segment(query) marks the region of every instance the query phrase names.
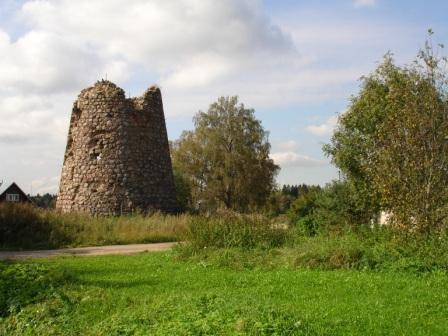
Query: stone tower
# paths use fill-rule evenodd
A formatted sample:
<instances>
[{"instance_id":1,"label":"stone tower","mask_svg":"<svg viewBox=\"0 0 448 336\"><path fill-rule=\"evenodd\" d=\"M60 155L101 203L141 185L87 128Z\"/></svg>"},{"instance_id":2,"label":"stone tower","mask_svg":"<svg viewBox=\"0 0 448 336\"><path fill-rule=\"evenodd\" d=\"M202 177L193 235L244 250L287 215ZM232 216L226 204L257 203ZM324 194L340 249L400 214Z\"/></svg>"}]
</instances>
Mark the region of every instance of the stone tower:
<instances>
[{"instance_id":1,"label":"stone tower","mask_svg":"<svg viewBox=\"0 0 448 336\"><path fill-rule=\"evenodd\" d=\"M102 80L97 82L94 86L81 91L73 107L56 208L64 212L77 211L94 214L111 215L141 211L160 210L166 212L175 212L177 208L174 182L160 88L151 87L140 97L127 99L123 90L111 82Z\"/></svg>"}]
</instances>

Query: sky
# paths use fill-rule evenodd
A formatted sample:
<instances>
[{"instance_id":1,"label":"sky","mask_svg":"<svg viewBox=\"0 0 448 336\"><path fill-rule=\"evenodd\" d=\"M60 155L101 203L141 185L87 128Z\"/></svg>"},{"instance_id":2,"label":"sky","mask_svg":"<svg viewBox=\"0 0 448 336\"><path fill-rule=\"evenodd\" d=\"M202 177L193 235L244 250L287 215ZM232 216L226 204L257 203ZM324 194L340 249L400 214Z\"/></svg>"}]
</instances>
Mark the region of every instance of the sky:
<instances>
[{"instance_id":1,"label":"sky","mask_svg":"<svg viewBox=\"0 0 448 336\"><path fill-rule=\"evenodd\" d=\"M192 117L199 111L204 111L220 96L237 95L246 107L255 109L255 115L270 133L271 157L282 168L277 178L278 184L325 184L338 177L337 170L322 153L322 145L329 142L339 114L347 110L351 97L359 91L360 77L373 71L387 51L392 51L398 64L410 63L424 43L429 27L435 31L435 42L448 43L448 1L376 0L219 0L0 0L0 181L4 181L3 187L15 180L26 193L57 193L72 105L81 90L104 78L113 81L131 96L138 96L154 83L161 87L169 139L176 140L184 130L193 129Z\"/></svg>"}]
</instances>

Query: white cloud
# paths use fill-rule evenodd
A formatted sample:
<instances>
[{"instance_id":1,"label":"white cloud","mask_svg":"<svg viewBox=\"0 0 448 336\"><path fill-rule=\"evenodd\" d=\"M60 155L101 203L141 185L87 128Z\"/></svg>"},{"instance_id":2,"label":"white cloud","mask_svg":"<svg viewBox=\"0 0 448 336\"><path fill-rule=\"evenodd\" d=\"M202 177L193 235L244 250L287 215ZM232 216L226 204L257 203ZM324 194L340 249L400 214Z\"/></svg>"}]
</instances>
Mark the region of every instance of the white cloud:
<instances>
[{"instance_id":1,"label":"white cloud","mask_svg":"<svg viewBox=\"0 0 448 336\"><path fill-rule=\"evenodd\" d=\"M2 135L4 140L9 138L11 143L19 143L25 141L18 141L18 139L30 139L26 142L31 142L46 143L54 141L61 141L65 140L71 108L70 100L74 100L71 95L58 94L54 95L45 95L20 93L0 96L0 114L1 118L0 129L0 135Z\"/></svg>"},{"instance_id":2,"label":"white cloud","mask_svg":"<svg viewBox=\"0 0 448 336\"><path fill-rule=\"evenodd\" d=\"M376 5L377 0L354 0L353 2L355 7L368 7Z\"/></svg>"},{"instance_id":3,"label":"white cloud","mask_svg":"<svg viewBox=\"0 0 448 336\"><path fill-rule=\"evenodd\" d=\"M13 43L5 32L0 32L0 48L2 55L2 59L0 63L0 71L2 75L0 79L0 90L9 94L17 92L35 92L42 94L64 92L76 89L94 79L96 74L86 71L86 69L100 69L105 66L96 55L59 35L46 31L30 31Z\"/></svg>"},{"instance_id":4,"label":"white cloud","mask_svg":"<svg viewBox=\"0 0 448 336\"><path fill-rule=\"evenodd\" d=\"M286 152L282 152L272 153L271 157L274 161L274 162L282 167L313 167L325 165L326 163L322 161L312 158L308 156L299 154L291 151Z\"/></svg>"},{"instance_id":5,"label":"white cloud","mask_svg":"<svg viewBox=\"0 0 448 336\"><path fill-rule=\"evenodd\" d=\"M162 84L174 89L186 89L208 85L216 79L231 74L235 68L234 64L220 55L206 54L198 55L194 57L185 64L180 66L165 78L161 78Z\"/></svg>"},{"instance_id":6,"label":"white cloud","mask_svg":"<svg viewBox=\"0 0 448 336\"><path fill-rule=\"evenodd\" d=\"M290 140L286 141L278 143L276 147L277 147L282 150L287 151L292 151L298 149L299 147L298 143L294 140Z\"/></svg>"},{"instance_id":7,"label":"white cloud","mask_svg":"<svg viewBox=\"0 0 448 336\"><path fill-rule=\"evenodd\" d=\"M130 79L148 86L154 81L158 81L163 90L167 115L191 115L220 95L237 93L247 97L260 97L272 103L271 98L278 100L278 96L269 84L249 92L259 84L271 82L271 72L278 70L277 83L281 73L290 73L283 64L293 65L299 57L289 36L271 22L264 12L261 1L255 0L231 0L220 2L209 0L177 0L164 2L153 0L111 0L106 2L99 0L43 0L25 2L17 16L30 29L14 40L4 31L0 30L0 52L2 56L0 64L0 96L40 94L42 99L52 101L54 94L67 94L70 98L65 103L67 107L57 112L55 119L70 112L71 103L82 88L92 84L95 80L106 77L120 85Z\"/></svg>"},{"instance_id":8,"label":"white cloud","mask_svg":"<svg viewBox=\"0 0 448 336\"><path fill-rule=\"evenodd\" d=\"M61 176L54 176L50 177L46 177L38 179L33 180L31 183L32 194L37 194L54 193L57 189L59 183L60 177Z\"/></svg>"},{"instance_id":9,"label":"white cloud","mask_svg":"<svg viewBox=\"0 0 448 336\"><path fill-rule=\"evenodd\" d=\"M10 25L0 25L0 150L14 156L16 164L28 159L21 173L13 167L5 168L1 173L12 177L17 174L34 176L25 180L27 185L37 176L55 175L59 173L72 104L81 89L106 76L129 92L138 93L154 82L158 82L162 89L166 116L170 118L177 116L189 117L199 109L204 109L220 95L237 95L250 107L259 108L278 107L304 103L320 103L348 96L347 88L357 78L369 70L374 60L351 49L354 45L358 48L370 52L370 41L384 42L387 36L401 36L387 26L381 29L376 22L343 22L332 16L328 18L300 17L301 13L290 11L291 19L273 21L264 10L262 0L172 0L168 1L146 0L25 0L16 17L10 19ZM297 154L293 144L284 144L275 155L280 160L301 164L313 162L311 158ZM43 158L36 146L47 152L42 168L43 173L28 168ZM308 130L314 134L325 134L327 126L315 125ZM407 27L404 36L414 36ZM13 22L22 26L10 29ZM389 49L381 47L381 53Z\"/></svg>"},{"instance_id":10,"label":"white cloud","mask_svg":"<svg viewBox=\"0 0 448 336\"><path fill-rule=\"evenodd\" d=\"M8 61L2 62L5 75L0 78L0 87L18 88L48 92L72 92L73 96L82 88L105 76L119 84L129 79L140 82L158 81L163 90L167 115L190 115L219 96L239 94L243 100L256 107L265 107L334 98L345 93L330 88L334 84L348 83L364 73L355 67L321 69L315 63L317 59L309 56L299 44L292 40L292 35L271 22L263 10L262 2L257 0L230 0L219 2L208 0L183 0L163 1L135 0L131 2L124 0L101 1L97 0L44 0L25 2L20 17L32 29L17 41L7 43L5 53Z\"/></svg>"},{"instance_id":11,"label":"white cloud","mask_svg":"<svg viewBox=\"0 0 448 336\"><path fill-rule=\"evenodd\" d=\"M328 136L332 134L337 124L338 118L337 116L333 116L329 118L323 123L318 125L311 125L306 127L306 130L311 133L318 136Z\"/></svg>"},{"instance_id":12,"label":"white cloud","mask_svg":"<svg viewBox=\"0 0 448 336\"><path fill-rule=\"evenodd\" d=\"M220 2L209 0L190 0L158 1L136 0L131 2L124 0L97 1L87 0L56 0L27 2L23 7L23 18L32 24L34 29L52 32L76 43L81 46L86 46L107 58L121 58L132 64L137 64L150 71L155 71L159 76L184 83L188 75L190 83L206 84L211 80L224 74L230 63L238 63L242 60L253 61L256 57L274 55L291 51L293 46L287 35L270 23L263 11L260 1L243 1L231 0Z\"/></svg>"}]
</instances>

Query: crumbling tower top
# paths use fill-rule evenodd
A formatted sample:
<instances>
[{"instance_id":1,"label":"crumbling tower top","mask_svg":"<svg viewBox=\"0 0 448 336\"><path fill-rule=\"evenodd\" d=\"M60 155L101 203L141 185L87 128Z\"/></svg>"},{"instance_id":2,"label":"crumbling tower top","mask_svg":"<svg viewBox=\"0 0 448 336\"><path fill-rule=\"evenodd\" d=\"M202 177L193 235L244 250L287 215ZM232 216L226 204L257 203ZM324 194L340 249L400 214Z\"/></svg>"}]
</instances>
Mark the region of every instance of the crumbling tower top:
<instances>
[{"instance_id":1,"label":"crumbling tower top","mask_svg":"<svg viewBox=\"0 0 448 336\"><path fill-rule=\"evenodd\" d=\"M65 212L74 211L88 212L94 214L115 214L126 213L138 210L142 211L157 210L172 212L176 211L176 199L168 141L160 89L155 86L150 87L142 96L134 98L126 98L124 91L113 83L106 80L100 80L91 87L82 90L73 106L57 204L57 208Z\"/></svg>"}]
</instances>

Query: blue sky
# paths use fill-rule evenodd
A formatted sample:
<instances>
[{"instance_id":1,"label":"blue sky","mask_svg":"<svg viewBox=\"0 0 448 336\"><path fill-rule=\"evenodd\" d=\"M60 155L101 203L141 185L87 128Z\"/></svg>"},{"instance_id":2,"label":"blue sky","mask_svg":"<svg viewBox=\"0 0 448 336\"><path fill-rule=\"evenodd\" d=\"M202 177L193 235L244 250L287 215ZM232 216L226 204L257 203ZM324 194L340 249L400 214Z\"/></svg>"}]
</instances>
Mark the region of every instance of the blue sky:
<instances>
[{"instance_id":1,"label":"blue sky","mask_svg":"<svg viewBox=\"0 0 448 336\"><path fill-rule=\"evenodd\" d=\"M277 180L279 184L317 183L324 184L337 176L337 171L321 153L322 144L328 142L338 115L346 110L350 96L357 93L360 76L372 72L388 49L393 52L398 63L409 63L425 41L427 28L432 28L436 32L435 41L448 43L447 1L354 0L323 1L262 0L173 0L169 1L133 0L0 0L0 180L18 182L26 192L57 192L72 103L81 89L106 76L133 96L138 95L155 82L162 87L169 138L177 139L183 130L192 128L192 116L199 110L204 110L221 95L238 95L245 106L256 109L256 115L270 133L272 157L282 168Z\"/></svg>"}]
</instances>

